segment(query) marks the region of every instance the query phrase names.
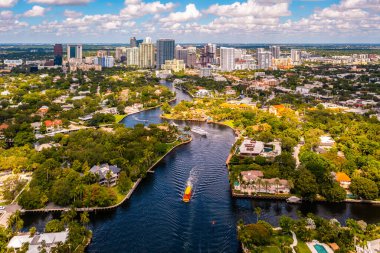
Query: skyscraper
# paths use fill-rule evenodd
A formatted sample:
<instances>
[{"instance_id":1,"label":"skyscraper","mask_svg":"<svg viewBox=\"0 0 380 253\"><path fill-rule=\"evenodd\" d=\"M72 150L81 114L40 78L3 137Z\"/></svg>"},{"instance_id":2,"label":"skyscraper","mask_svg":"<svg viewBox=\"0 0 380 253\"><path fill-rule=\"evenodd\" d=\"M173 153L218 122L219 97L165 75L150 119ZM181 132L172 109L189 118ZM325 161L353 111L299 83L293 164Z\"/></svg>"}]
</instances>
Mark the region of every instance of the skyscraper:
<instances>
[{"instance_id":1,"label":"skyscraper","mask_svg":"<svg viewBox=\"0 0 380 253\"><path fill-rule=\"evenodd\" d=\"M272 65L272 53L267 51L259 51L257 56L258 66L259 69L267 69L271 67Z\"/></svg>"},{"instance_id":2,"label":"skyscraper","mask_svg":"<svg viewBox=\"0 0 380 253\"><path fill-rule=\"evenodd\" d=\"M233 71L235 67L235 49L233 48L221 47L220 50L220 62L221 70L226 71Z\"/></svg>"},{"instance_id":3,"label":"skyscraper","mask_svg":"<svg viewBox=\"0 0 380 253\"><path fill-rule=\"evenodd\" d=\"M122 61L123 55L125 60L126 52L126 48L124 47L116 47L115 52L115 57L116 61Z\"/></svg>"},{"instance_id":4,"label":"skyscraper","mask_svg":"<svg viewBox=\"0 0 380 253\"><path fill-rule=\"evenodd\" d=\"M152 68L154 67L155 59L155 52L154 45L150 37L147 37L144 41L144 42L139 45L139 67L142 68Z\"/></svg>"},{"instance_id":5,"label":"skyscraper","mask_svg":"<svg viewBox=\"0 0 380 253\"><path fill-rule=\"evenodd\" d=\"M175 41L172 39L159 39L156 44L157 48L157 60L156 66L157 64L157 69L161 68L161 65L165 63L166 60L173 60L174 58L175 45Z\"/></svg>"},{"instance_id":6,"label":"skyscraper","mask_svg":"<svg viewBox=\"0 0 380 253\"><path fill-rule=\"evenodd\" d=\"M54 65L56 65L61 66L63 62L63 48L62 44L55 44L54 47Z\"/></svg>"},{"instance_id":7,"label":"skyscraper","mask_svg":"<svg viewBox=\"0 0 380 253\"><path fill-rule=\"evenodd\" d=\"M291 49L291 59L294 65L295 64L301 63L301 50L293 49Z\"/></svg>"},{"instance_id":8,"label":"skyscraper","mask_svg":"<svg viewBox=\"0 0 380 253\"><path fill-rule=\"evenodd\" d=\"M217 52L216 48L217 48L216 44L207 43L209 44L205 45L202 51L201 56L201 62L202 66L206 66L209 64L215 64L216 62L216 50Z\"/></svg>"},{"instance_id":9,"label":"skyscraper","mask_svg":"<svg viewBox=\"0 0 380 253\"><path fill-rule=\"evenodd\" d=\"M273 58L278 59L280 58L281 51L280 50L280 46L270 46L270 51L272 54Z\"/></svg>"},{"instance_id":10,"label":"skyscraper","mask_svg":"<svg viewBox=\"0 0 380 253\"><path fill-rule=\"evenodd\" d=\"M187 62L188 50L184 48L179 45L178 44L175 48L175 59L179 60L183 60L185 64Z\"/></svg>"},{"instance_id":11,"label":"skyscraper","mask_svg":"<svg viewBox=\"0 0 380 253\"><path fill-rule=\"evenodd\" d=\"M130 46L131 48L139 46L137 44L136 38L135 37L131 37L130 40Z\"/></svg>"},{"instance_id":12,"label":"skyscraper","mask_svg":"<svg viewBox=\"0 0 380 253\"><path fill-rule=\"evenodd\" d=\"M138 47L134 47L132 48L127 48L126 51L126 64L129 66L138 66L139 64L139 49Z\"/></svg>"},{"instance_id":13,"label":"skyscraper","mask_svg":"<svg viewBox=\"0 0 380 253\"><path fill-rule=\"evenodd\" d=\"M67 60L73 59L82 60L82 45L67 45Z\"/></svg>"},{"instance_id":14,"label":"skyscraper","mask_svg":"<svg viewBox=\"0 0 380 253\"><path fill-rule=\"evenodd\" d=\"M99 57L95 58L95 62L93 62L97 65L101 65L103 67L108 68L112 68L114 65L114 57L112 56L102 56L104 57Z\"/></svg>"}]
</instances>

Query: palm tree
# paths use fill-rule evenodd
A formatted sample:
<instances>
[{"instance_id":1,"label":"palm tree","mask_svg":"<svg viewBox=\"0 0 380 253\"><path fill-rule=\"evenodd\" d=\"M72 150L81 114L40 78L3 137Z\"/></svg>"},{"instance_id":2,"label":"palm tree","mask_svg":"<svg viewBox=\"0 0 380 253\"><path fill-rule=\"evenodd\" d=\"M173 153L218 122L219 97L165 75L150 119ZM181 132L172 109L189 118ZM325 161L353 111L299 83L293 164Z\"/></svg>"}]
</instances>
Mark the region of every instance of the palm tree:
<instances>
[{"instance_id":1,"label":"palm tree","mask_svg":"<svg viewBox=\"0 0 380 253\"><path fill-rule=\"evenodd\" d=\"M8 220L7 224L10 229L14 232L17 232L21 230L24 224L24 222L21 218L21 213L18 209Z\"/></svg>"},{"instance_id":2,"label":"palm tree","mask_svg":"<svg viewBox=\"0 0 380 253\"><path fill-rule=\"evenodd\" d=\"M262 209L260 207L256 207L254 210L255 213L257 217L257 222L258 222L262 213Z\"/></svg>"},{"instance_id":3,"label":"palm tree","mask_svg":"<svg viewBox=\"0 0 380 253\"><path fill-rule=\"evenodd\" d=\"M268 193L268 188L270 185L270 184L266 179L264 182L264 185L266 193Z\"/></svg>"},{"instance_id":4,"label":"palm tree","mask_svg":"<svg viewBox=\"0 0 380 253\"><path fill-rule=\"evenodd\" d=\"M276 192L278 195L279 189L279 187L280 181L277 177L274 182L275 182L276 188Z\"/></svg>"},{"instance_id":5,"label":"palm tree","mask_svg":"<svg viewBox=\"0 0 380 253\"><path fill-rule=\"evenodd\" d=\"M261 190L262 179L260 178L258 178L257 181L259 189L258 192L262 191Z\"/></svg>"},{"instance_id":6,"label":"palm tree","mask_svg":"<svg viewBox=\"0 0 380 253\"><path fill-rule=\"evenodd\" d=\"M90 221L88 212L84 212L80 214L80 221L84 227L85 226L90 222Z\"/></svg>"}]
</instances>

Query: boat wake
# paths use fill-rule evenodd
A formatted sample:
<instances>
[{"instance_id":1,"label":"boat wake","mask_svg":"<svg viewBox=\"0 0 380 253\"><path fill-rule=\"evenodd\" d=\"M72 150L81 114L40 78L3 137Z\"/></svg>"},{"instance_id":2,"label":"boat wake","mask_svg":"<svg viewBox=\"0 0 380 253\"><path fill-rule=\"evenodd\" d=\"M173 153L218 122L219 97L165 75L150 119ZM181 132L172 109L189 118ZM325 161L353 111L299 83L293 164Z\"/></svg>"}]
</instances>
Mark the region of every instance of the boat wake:
<instances>
[{"instance_id":1,"label":"boat wake","mask_svg":"<svg viewBox=\"0 0 380 253\"><path fill-rule=\"evenodd\" d=\"M137 118L139 117L134 116L132 117L135 121L142 122L149 122L149 120L144 120Z\"/></svg>"},{"instance_id":2,"label":"boat wake","mask_svg":"<svg viewBox=\"0 0 380 253\"><path fill-rule=\"evenodd\" d=\"M198 171L197 168L199 166L194 166L190 171L188 181L187 179L187 184L185 185L193 187L193 189L196 184L198 180L199 169Z\"/></svg>"}]
</instances>

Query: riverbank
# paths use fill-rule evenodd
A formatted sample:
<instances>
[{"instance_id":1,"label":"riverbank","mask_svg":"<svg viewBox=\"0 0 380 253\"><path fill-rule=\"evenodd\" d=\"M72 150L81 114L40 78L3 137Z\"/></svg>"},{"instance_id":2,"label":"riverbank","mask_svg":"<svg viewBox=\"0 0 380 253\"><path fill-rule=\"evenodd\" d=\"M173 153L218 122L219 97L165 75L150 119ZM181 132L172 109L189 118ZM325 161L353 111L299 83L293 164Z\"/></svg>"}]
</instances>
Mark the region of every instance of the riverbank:
<instances>
[{"instance_id":1,"label":"riverbank","mask_svg":"<svg viewBox=\"0 0 380 253\"><path fill-rule=\"evenodd\" d=\"M92 207L74 208L75 211L82 212L86 211L89 212L108 210L114 209L118 207L123 204L126 200L130 199L130 198L141 182L143 178L140 177L133 185L132 187L126 195L121 201L114 205L106 207ZM46 212L58 212L67 211L71 209L71 207L59 207L55 208L51 208L31 209L30 210L24 209L20 209L21 213ZM178 147L189 143L193 140L192 139L191 137L188 141L183 141L174 146L162 156L152 165L150 167L147 171L147 172L151 172L162 160L174 150Z\"/></svg>"},{"instance_id":2,"label":"riverbank","mask_svg":"<svg viewBox=\"0 0 380 253\"><path fill-rule=\"evenodd\" d=\"M156 109L162 107L163 103L162 103L158 105L157 106L145 108L141 110L128 114L127 114L118 121L117 122L117 123L121 123L126 117L137 114L142 112L151 110ZM177 100L177 99L175 96L174 98L168 101L164 102L164 103L168 102L166 103L171 103Z\"/></svg>"}]
</instances>

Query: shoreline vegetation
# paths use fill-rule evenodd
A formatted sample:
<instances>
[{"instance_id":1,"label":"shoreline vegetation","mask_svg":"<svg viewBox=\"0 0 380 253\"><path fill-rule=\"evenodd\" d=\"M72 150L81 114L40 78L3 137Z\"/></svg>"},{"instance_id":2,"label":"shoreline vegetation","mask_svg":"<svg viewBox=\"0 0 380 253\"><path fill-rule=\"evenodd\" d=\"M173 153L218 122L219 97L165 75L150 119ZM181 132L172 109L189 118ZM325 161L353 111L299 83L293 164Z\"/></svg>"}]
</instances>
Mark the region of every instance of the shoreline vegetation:
<instances>
[{"instance_id":1,"label":"shoreline vegetation","mask_svg":"<svg viewBox=\"0 0 380 253\"><path fill-rule=\"evenodd\" d=\"M335 159L331 151L326 154L322 154L314 151L318 145L318 136L323 136L323 132L312 129L304 129L300 126L308 124L306 119L310 119L310 116L317 117L318 109L320 114L332 113L327 110L318 107L317 111L313 108L309 108L306 114L305 109L301 115L298 111L284 106L271 106L264 110L256 107L256 105L236 105L207 98L197 99L191 102L184 101L172 108L165 108L164 112L160 117L164 119L212 123L226 126L232 129L237 137L226 162L229 173L229 179L231 187L231 193L233 197L244 198L286 199L295 195L301 197L306 201L344 202L353 203L380 204L379 199L367 199L360 197L355 199L348 195L348 190L340 187L333 179L329 179L330 172L341 171L345 171L345 167L339 168L335 166L342 166L342 162L335 165L335 160L330 161L331 157ZM284 165L289 167L285 173L286 180L290 176L293 180L291 188L295 187L296 191L292 190L290 194L268 194L256 193L254 194L240 193L234 189L234 185L237 180L241 180L239 174L236 174L234 167L238 167L247 170L246 168L255 168L267 167L272 165L278 163L277 171L269 171L268 174L274 174L273 178L281 176L282 162L284 159L289 161ZM286 153L285 157L280 155L280 162L276 157L272 160L248 157L244 157L237 155L238 146L244 138L252 138L260 141L269 142L277 139L287 141L280 144ZM293 174L297 170L301 171L315 182L315 189L307 189L312 192L304 192L297 185L293 186L293 183L302 182L301 177ZM301 151L298 156L302 163L300 168L295 166L294 148L299 144L299 140L302 135L307 135L306 144L300 145ZM264 118L264 121L255 122L253 126L239 118L239 114L254 118ZM284 120L290 122L289 126L277 132L272 131L276 124L284 124ZM330 185L332 190L326 191L323 190L324 185ZM281 119L282 123L267 123L268 119L273 122ZM323 178L324 182L316 183ZM246 164L245 160L250 161ZM337 150L334 147L332 151ZM326 168L318 168L321 166Z\"/></svg>"},{"instance_id":2,"label":"shoreline vegetation","mask_svg":"<svg viewBox=\"0 0 380 253\"><path fill-rule=\"evenodd\" d=\"M74 208L75 212L76 211L81 212L89 212L113 209L119 207L121 205L131 197L133 193L137 188L143 179L143 177L140 177L134 182L132 187L128 192L123 198L122 200L115 204L110 206L102 207L94 207ZM68 211L72 209L74 209L71 207L61 207L57 208L51 208L29 209L23 209L19 210L23 213L34 212L57 212ZM147 172L151 172L164 158L177 148L183 145L190 143L192 140L192 138L188 139L190 140L183 141L175 145L155 162L153 165L151 165Z\"/></svg>"},{"instance_id":3,"label":"shoreline vegetation","mask_svg":"<svg viewBox=\"0 0 380 253\"><path fill-rule=\"evenodd\" d=\"M162 107L163 105L163 104L167 103L171 103L177 100L177 99L175 96L174 98L168 101L162 103L156 106L152 107L145 108L141 110L128 114L122 115L117 115L121 117L119 118L115 117L116 119L115 118L116 123L120 123L127 117L133 115L138 114L142 112L151 110Z\"/></svg>"},{"instance_id":4,"label":"shoreline vegetation","mask_svg":"<svg viewBox=\"0 0 380 253\"><path fill-rule=\"evenodd\" d=\"M315 244L325 249L323 252L363 252L371 242L372 240L376 241L380 233L380 225L368 224L363 221L359 221L352 219L347 219L342 225L337 219L327 219L311 214L305 216L299 215L296 220L287 216L281 216L279 219L279 227L274 227L270 224L260 219L262 211L258 206L255 211L257 222L250 224L244 224L241 219L238 223L238 238L245 253L252 252L293 252L308 253L315 252Z\"/></svg>"}]
</instances>

